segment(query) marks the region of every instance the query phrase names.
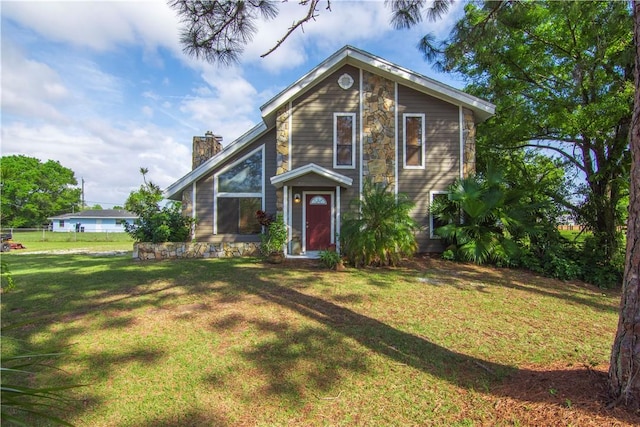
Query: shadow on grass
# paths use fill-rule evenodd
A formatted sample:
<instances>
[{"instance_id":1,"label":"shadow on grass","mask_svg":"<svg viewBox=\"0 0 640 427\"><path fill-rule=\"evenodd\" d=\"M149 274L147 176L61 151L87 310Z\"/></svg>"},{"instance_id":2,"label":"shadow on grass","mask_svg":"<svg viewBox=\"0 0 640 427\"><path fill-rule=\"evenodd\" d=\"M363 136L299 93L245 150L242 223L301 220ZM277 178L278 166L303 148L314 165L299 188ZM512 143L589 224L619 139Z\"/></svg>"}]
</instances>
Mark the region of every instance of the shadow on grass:
<instances>
[{"instance_id":1,"label":"shadow on grass","mask_svg":"<svg viewBox=\"0 0 640 427\"><path fill-rule=\"evenodd\" d=\"M216 427L222 427L234 425L234 424L230 422L222 415L218 415L215 408L209 408L207 413L197 412L190 412L178 415L170 415L156 418L146 423L138 424L138 427L203 427L207 426Z\"/></svg>"},{"instance_id":2,"label":"shadow on grass","mask_svg":"<svg viewBox=\"0 0 640 427\"><path fill-rule=\"evenodd\" d=\"M405 331L341 305L360 300L361 296L355 293L334 299L304 294L304 289L312 285L311 279L302 280L296 288L282 281L281 270L256 264L255 260L187 260L176 262L137 263L127 259L105 259L83 256L67 259L50 255L27 261L17 270L18 290L6 305L10 313L18 313L23 320L44 310L49 314L47 322L38 322L22 332L27 338L47 329L49 322L63 322L88 313L106 310L123 310L125 317L103 320L98 327L121 330L134 321L125 313L140 308L166 309L174 304L170 290L178 288L186 293L208 301L181 307L179 316L187 321L205 308L215 309L215 304L237 304L248 294L317 322L321 327L297 327L280 320L251 320L237 313L219 319L213 326L216 330L230 330L249 320L258 331L273 337L244 347L240 354L268 378L269 386L265 393L295 405L310 393L327 391L340 382L344 372L367 372L367 353L372 352L447 381L461 388L488 391L498 397L509 397L521 402L553 403L547 396L530 394L517 388L497 387L505 379L526 375L528 371L455 352L432 342L428 339ZM134 349L117 356L100 352L90 363L90 369L105 379L114 365L134 362L157 366L165 355L155 350ZM513 287L605 310L611 308L555 287L549 290L541 286L531 287L515 283L512 273L497 270L491 273L497 285ZM227 421L212 410L213 414L188 412L182 416L151 419L146 425L227 425ZM428 271L441 275L445 284L478 281L478 272L459 265L457 272L441 268ZM368 275L367 282L376 287L391 287L384 271L359 271L352 274ZM46 344L68 345L76 335L91 331L70 327ZM203 379L217 386L224 385L224 377L211 376ZM296 377L288 375L288 369L295 364L305 365ZM421 277L425 270L408 268L403 274ZM316 279L325 275L310 267L304 267L301 272L311 271ZM14 321L7 313L3 300L3 323ZM63 307L54 309L48 306L61 297ZM85 400L100 402L88 394ZM354 347L354 340L364 348ZM565 399L576 401L570 394ZM622 419L623 415L612 415Z\"/></svg>"},{"instance_id":3,"label":"shadow on grass","mask_svg":"<svg viewBox=\"0 0 640 427\"><path fill-rule=\"evenodd\" d=\"M583 305L603 312L618 313L618 306L599 302L593 295L599 294L606 297L619 294L617 290L602 290L582 282L566 282L540 276L526 270L511 269L452 262L432 259L428 257L421 257L410 263L411 270L420 270L427 273L427 277L420 277L421 282L434 286L446 285L462 289L472 289L482 292L486 292L489 286L501 286L531 293L546 297L561 299L579 305Z\"/></svg>"},{"instance_id":4,"label":"shadow on grass","mask_svg":"<svg viewBox=\"0 0 640 427\"><path fill-rule=\"evenodd\" d=\"M465 388L486 389L487 385L514 371L513 367L494 363L452 351L433 343L426 339L397 329L385 323L329 301L302 293L297 290L264 280L245 287L248 291L270 302L292 310L324 325L343 336L349 337L367 348L396 362L410 366Z\"/></svg>"}]
</instances>

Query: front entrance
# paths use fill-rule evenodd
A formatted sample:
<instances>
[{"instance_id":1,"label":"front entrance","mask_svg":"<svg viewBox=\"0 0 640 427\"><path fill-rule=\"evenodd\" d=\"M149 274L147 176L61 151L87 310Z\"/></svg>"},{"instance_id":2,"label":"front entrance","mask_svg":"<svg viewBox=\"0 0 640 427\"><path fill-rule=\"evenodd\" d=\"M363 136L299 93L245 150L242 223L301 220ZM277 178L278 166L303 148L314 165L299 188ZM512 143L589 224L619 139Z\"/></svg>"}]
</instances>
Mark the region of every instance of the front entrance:
<instances>
[{"instance_id":1,"label":"front entrance","mask_svg":"<svg viewBox=\"0 0 640 427\"><path fill-rule=\"evenodd\" d=\"M306 251L316 251L325 250L331 245L332 229L331 213L332 211L332 194L323 194L305 193L305 219L306 223L305 234L305 246Z\"/></svg>"}]
</instances>

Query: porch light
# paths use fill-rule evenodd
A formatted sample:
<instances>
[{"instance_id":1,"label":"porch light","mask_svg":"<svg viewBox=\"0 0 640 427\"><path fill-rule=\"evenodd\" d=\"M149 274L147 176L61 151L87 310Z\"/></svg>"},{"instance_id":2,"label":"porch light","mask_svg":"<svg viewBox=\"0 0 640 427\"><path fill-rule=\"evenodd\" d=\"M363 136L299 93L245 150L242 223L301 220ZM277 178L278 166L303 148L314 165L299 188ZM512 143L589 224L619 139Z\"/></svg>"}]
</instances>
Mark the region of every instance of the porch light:
<instances>
[{"instance_id":1,"label":"porch light","mask_svg":"<svg viewBox=\"0 0 640 427\"><path fill-rule=\"evenodd\" d=\"M299 193L296 193L294 196L294 203L300 203L301 201L301 197Z\"/></svg>"}]
</instances>

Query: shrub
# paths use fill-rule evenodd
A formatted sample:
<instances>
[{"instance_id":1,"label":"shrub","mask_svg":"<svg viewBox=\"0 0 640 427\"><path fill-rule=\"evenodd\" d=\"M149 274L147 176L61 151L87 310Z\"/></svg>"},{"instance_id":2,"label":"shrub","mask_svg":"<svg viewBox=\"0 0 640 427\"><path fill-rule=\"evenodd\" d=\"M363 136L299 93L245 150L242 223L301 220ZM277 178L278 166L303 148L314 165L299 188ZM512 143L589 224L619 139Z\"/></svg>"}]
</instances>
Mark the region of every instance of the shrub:
<instances>
[{"instance_id":1,"label":"shrub","mask_svg":"<svg viewBox=\"0 0 640 427\"><path fill-rule=\"evenodd\" d=\"M322 250L319 255L321 261L324 266L330 269L334 269L340 263L341 259L341 255L334 250Z\"/></svg>"},{"instance_id":2,"label":"shrub","mask_svg":"<svg viewBox=\"0 0 640 427\"><path fill-rule=\"evenodd\" d=\"M622 243L622 237L620 233L616 236L617 241L613 251L603 243L606 238L597 233L587 237L584 242L584 248L581 254L580 260L582 267L583 280L602 288L606 288L621 287L624 271L625 249Z\"/></svg>"},{"instance_id":3,"label":"shrub","mask_svg":"<svg viewBox=\"0 0 640 427\"><path fill-rule=\"evenodd\" d=\"M490 170L484 175L477 175L458 180L450 186L447 199L436 199L431 207L431 213L444 225L435 229L434 233L442 237L449 246L449 257L481 264L491 262L500 265L511 265L518 256L520 251L519 241L534 228L532 214L534 205L523 206L521 192L505 184L500 170Z\"/></svg>"},{"instance_id":4,"label":"shrub","mask_svg":"<svg viewBox=\"0 0 640 427\"><path fill-rule=\"evenodd\" d=\"M162 208L158 205L163 199L162 190L152 182L147 182L145 176L148 170L142 167L140 171L144 181L139 190L131 192L125 204L125 208L131 212L136 213L139 217L133 224L125 223L125 231L137 242L151 242L156 243L169 242L184 242L190 238L195 219L182 215L180 202L171 202Z\"/></svg>"},{"instance_id":5,"label":"shrub","mask_svg":"<svg viewBox=\"0 0 640 427\"><path fill-rule=\"evenodd\" d=\"M140 216L133 224L125 223L125 230L136 242L149 242L158 243L170 241L171 242L183 242L189 240L194 219L189 217L183 216L181 212L181 204L177 202L173 202L162 208L157 207L157 210L149 209L137 214Z\"/></svg>"},{"instance_id":6,"label":"shrub","mask_svg":"<svg viewBox=\"0 0 640 427\"><path fill-rule=\"evenodd\" d=\"M283 214L279 213L273 219L268 221L268 225L266 228L266 233L261 234L261 251L264 256L268 256L273 253L282 253L283 249L287 242L288 236L286 225L284 223ZM264 212L259 210L256 214L260 221L260 214ZM265 214L264 218L269 218Z\"/></svg>"},{"instance_id":7,"label":"shrub","mask_svg":"<svg viewBox=\"0 0 640 427\"><path fill-rule=\"evenodd\" d=\"M414 205L404 193L396 195L390 191L388 185L377 185L365 180L363 188L363 197L354 201L351 210L357 214L346 214L340 233L343 253L354 266L381 265L396 265L402 257L412 255L417 249L415 234L419 227L409 214Z\"/></svg>"}]
</instances>

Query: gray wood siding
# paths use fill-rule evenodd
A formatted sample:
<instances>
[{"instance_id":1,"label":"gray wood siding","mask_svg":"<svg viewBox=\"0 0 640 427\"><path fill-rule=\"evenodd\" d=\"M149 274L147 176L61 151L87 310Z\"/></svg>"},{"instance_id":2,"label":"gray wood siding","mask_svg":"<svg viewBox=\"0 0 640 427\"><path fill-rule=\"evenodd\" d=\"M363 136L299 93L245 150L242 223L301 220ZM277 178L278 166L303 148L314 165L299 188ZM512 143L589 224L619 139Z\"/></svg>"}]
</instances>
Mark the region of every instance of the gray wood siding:
<instances>
[{"instance_id":1,"label":"gray wood siding","mask_svg":"<svg viewBox=\"0 0 640 427\"><path fill-rule=\"evenodd\" d=\"M199 241L203 241L205 236L211 236L213 231L213 173L211 173L199 180L196 184L196 217L197 221L195 237Z\"/></svg>"},{"instance_id":2,"label":"gray wood siding","mask_svg":"<svg viewBox=\"0 0 640 427\"><path fill-rule=\"evenodd\" d=\"M347 206L351 199L358 196L360 165L360 70L352 66L345 66L330 75L309 91L293 101L292 105L291 150L290 162L292 170L312 162L333 171L333 113L356 113L355 167L351 169L334 169L339 173L353 179L352 189L357 191L348 191L346 196L342 198L343 206ZM352 87L346 90L339 87L337 79L345 73L349 74L354 80Z\"/></svg>"},{"instance_id":3,"label":"gray wood siding","mask_svg":"<svg viewBox=\"0 0 640 427\"><path fill-rule=\"evenodd\" d=\"M213 177L215 173L237 160L264 143L265 147L265 204L267 213L275 213L276 209L276 202L275 187L271 185L269 180L271 176L275 175L276 165L275 129L272 129L259 139L245 148L245 149L228 159L213 172L197 181L196 196L196 216L198 220L198 224L196 230L196 240L204 242L237 241L248 241L259 240L259 236L229 235L220 234L218 235L213 235L213 219L214 181Z\"/></svg>"},{"instance_id":4,"label":"gray wood siding","mask_svg":"<svg viewBox=\"0 0 640 427\"><path fill-rule=\"evenodd\" d=\"M442 251L442 241L430 239L429 220L429 211L430 191L444 191L460 174L460 141L459 108L456 106L398 84L398 191L407 194L416 204L412 215L424 228L418 239L421 251ZM424 169L404 169L403 164L404 149L403 132L404 125L403 118L404 113L425 113L425 145L426 149Z\"/></svg>"}]
</instances>

